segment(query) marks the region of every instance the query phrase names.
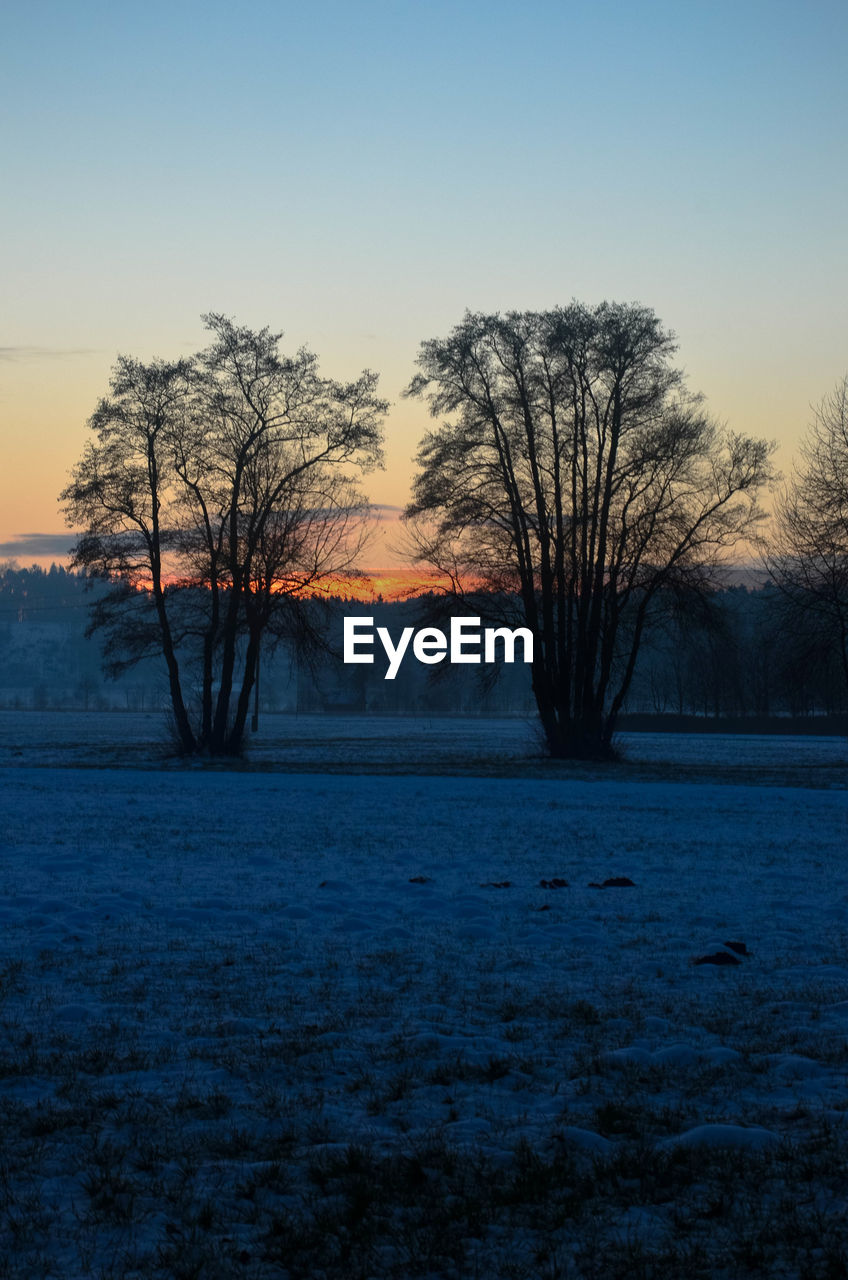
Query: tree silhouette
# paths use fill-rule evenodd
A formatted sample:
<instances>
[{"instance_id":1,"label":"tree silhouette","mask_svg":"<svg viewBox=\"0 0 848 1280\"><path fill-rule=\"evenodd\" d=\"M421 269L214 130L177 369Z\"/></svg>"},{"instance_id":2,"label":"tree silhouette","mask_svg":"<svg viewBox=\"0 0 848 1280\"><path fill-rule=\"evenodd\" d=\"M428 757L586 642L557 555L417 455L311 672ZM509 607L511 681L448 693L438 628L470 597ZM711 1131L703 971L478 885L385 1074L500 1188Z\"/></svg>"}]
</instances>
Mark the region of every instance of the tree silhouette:
<instances>
[{"instance_id":1,"label":"tree silhouette","mask_svg":"<svg viewBox=\"0 0 848 1280\"><path fill-rule=\"evenodd\" d=\"M418 472L407 516L422 559L446 573L460 596L471 581L496 594L505 615L517 613L534 634L533 690L549 750L554 756L608 756L617 717L631 682L651 603L662 587L680 583L706 590L726 553L751 531L760 517L755 495L769 474L769 445L720 429L704 411L700 398L685 392L681 373L670 364L676 345L652 311L642 306L604 303L593 308L574 303L545 313L470 314L445 338L423 342L409 394L427 397L433 416L448 419L425 437L418 452Z\"/></svg>"},{"instance_id":2,"label":"tree silhouette","mask_svg":"<svg viewBox=\"0 0 848 1280\"><path fill-rule=\"evenodd\" d=\"M89 423L94 434L62 495L69 524L84 529L75 547L74 565L110 582L113 589L96 602L92 626L104 629L111 667L117 671L158 650L164 656L180 750L221 754L239 750L263 632L282 629L281 615L291 603L352 570L368 504L355 488L355 477L380 461L380 419L387 405L376 396L376 375L366 371L355 382L341 383L320 376L316 357L304 348L290 358L279 353L279 334L239 326L220 314L203 317L213 339L209 347L190 360L144 362L121 356L113 371L109 395L100 402ZM184 676L185 663L199 671L200 705L196 715Z\"/></svg>"},{"instance_id":3,"label":"tree silhouette","mask_svg":"<svg viewBox=\"0 0 848 1280\"><path fill-rule=\"evenodd\" d=\"M795 628L799 621L808 633L810 615L815 618L820 631L837 644L845 687L848 692L848 374L815 409L813 421L801 448L801 461L776 504L775 534L768 563L772 577L781 590L788 605L786 623Z\"/></svg>"}]
</instances>

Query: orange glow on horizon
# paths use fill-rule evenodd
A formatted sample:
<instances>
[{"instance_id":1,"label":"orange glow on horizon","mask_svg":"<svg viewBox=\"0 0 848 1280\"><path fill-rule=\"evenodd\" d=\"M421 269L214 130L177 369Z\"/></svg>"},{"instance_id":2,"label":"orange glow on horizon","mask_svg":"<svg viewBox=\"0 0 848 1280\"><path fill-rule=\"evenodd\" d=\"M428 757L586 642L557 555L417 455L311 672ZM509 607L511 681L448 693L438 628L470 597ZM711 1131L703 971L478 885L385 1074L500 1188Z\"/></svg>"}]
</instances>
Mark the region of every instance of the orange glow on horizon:
<instances>
[{"instance_id":1,"label":"orange glow on horizon","mask_svg":"<svg viewBox=\"0 0 848 1280\"><path fill-rule=\"evenodd\" d=\"M363 603L394 602L437 591L447 592L452 583L446 574L410 567L392 567L383 569L361 569L357 576L340 575L323 577L319 583L292 591L293 596L346 599ZM184 578L164 572L162 578L163 586L189 585ZM136 590L151 591L153 581L148 577L136 580ZM281 592L287 588L280 585L275 589ZM222 590L227 590L226 584L222 584Z\"/></svg>"},{"instance_id":2,"label":"orange glow on horizon","mask_svg":"<svg viewBox=\"0 0 848 1280\"><path fill-rule=\"evenodd\" d=\"M326 579L319 590L312 593L324 596L337 596L367 603L373 603L380 599L386 602L398 601L430 592L449 589L450 581L447 576L433 571L408 567L362 570L359 578L342 577Z\"/></svg>"}]
</instances>

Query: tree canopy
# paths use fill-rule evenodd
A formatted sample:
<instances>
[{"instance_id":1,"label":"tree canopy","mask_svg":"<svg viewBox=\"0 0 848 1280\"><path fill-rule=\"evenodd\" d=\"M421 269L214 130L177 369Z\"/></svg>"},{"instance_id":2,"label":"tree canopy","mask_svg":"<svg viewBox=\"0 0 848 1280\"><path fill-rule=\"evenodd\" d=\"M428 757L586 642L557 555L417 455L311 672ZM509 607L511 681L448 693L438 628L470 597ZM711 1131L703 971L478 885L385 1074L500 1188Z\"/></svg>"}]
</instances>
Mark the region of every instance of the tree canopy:
<instances>
[{"instance_id":1,"label":"tree canopy","mask_svg":"<svg viewBox=\"0 0 848 1280\"><path fill-rule=\"evenodd\" d=\"M848 374L815 409L812 422L801 447L801 460L777 501L775 531L769 562L771 573L789 605L789 618L793 621L811 614L838 645L846 691L848 687Z\"/></svg>"},{"instance_id":2,"label":"tree canopy","mask_svg":"<svg viewBox=\"0 0 848 1280\"><path fill-rule=\"evenodd\" d=\"M121 356L113 370L109 394L100 401L89 423L93 436L62 495L69 524L81 529L73 564L112 583L115 589L97 602L93 626L105 629L108 654L118 666L160 650L167 665L176 728L182 751L221 753L237 750L243 733L263 633L291 621L291 602L353 571L368 503L355 486L358 476L381 461L381 419L387 406L376 394L377 376L368 371L347 384L320 375L316 356L303 348L291 357L279 352L280 334L243 327L223 315L212 314L203 318L213 338L209 346L191 359L146 362ZM183 667L191 669L188 692Z\"/></svg>"},{"instance_id":3,"label":"tree canopy","mask_svg":"<svg viewBox=\"0 0 848 1280\"><path fill-rule=\"evenodd\" d=\"M770 445L721 428L705 411L701 398L686 391L681 372L672 364L676 341L647 306L607 303L592 307L576 303L548 311L467 315L445 338L423 342L408 394L427 398L432 415L443 420L420 444L412 502L406 512L421 558L449 575L460 595L474 582L499 602L503 615L519 615L534 634L533 688L548 747L557 756L610 755L615 722L631 681L642 636L664 587L706 588L729 551L751 534L761 516L756 495L769 475Z\"/></svg>"}]
</instances>

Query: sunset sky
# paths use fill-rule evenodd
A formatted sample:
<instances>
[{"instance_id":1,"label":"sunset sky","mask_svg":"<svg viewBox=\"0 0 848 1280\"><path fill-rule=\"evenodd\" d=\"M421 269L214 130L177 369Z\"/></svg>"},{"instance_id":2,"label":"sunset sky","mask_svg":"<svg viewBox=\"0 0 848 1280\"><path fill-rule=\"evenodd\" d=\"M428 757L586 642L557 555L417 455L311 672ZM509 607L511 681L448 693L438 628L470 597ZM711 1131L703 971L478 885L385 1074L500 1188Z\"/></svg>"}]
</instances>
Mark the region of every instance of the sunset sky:
<instances>
[{"instance_id":1,"label":"sunset sky","mask_svg":"<svg viewBox=\"0 0 848 1280\"><path fill-rule=\"evenodd\" d=\"M12 0L5 8L0 56L3 304L0 334L0 558L57 557L69 543L56 498L87 437L86 424L118 351L146 358L190 353L206 341L199 314L211 309L286 332L284 346L310 345L328 375L345 377L371 366L393 405L387 424L387 468L368 483L373 500L396 508L408 499L412 454L428 419L422 405L399 400L422 339L445 334L466 310L529 309L605 298L649 304L680 337L679 361L716 414L735 428L779 440L785 468L817 402L848 369L848 11L843 0L640 3L318 0L308 3L104 3ZM383 540L372 553L375 565L391 562Z\"/></svg>"}]
</instances>

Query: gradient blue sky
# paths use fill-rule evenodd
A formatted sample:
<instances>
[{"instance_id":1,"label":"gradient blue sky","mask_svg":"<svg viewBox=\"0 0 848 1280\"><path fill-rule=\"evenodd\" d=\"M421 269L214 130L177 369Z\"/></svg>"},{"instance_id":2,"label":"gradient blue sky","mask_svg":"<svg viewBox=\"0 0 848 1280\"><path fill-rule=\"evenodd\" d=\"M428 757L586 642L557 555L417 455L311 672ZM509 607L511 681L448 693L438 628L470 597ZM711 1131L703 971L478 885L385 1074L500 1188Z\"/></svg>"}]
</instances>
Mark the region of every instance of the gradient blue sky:
<instances>
[{"instance_id":1,"label":"gradient blue sky","mask_svg":"<svg viewBox=\"0 0 848 1280\"><path fill-rule=\"evenodd\" d=\"M387 425L387 469L370 480L371 497L388 505L406 502L414 447L427 423L424 407L399 400L422 339L444 333L469 309L541 308L570 300L637 300L652 306L680 338L680 361L715 413L734 427L781 440L785 467L818 401L848 368L848 11L846 3L610 3L384 2L107 4L10 1L4 8L0 79L2 106L2 319L0 323L0 556L17 535L62 531L56 498L87 437L85 425L118 350L145 357L189 352L204 343L200 313L219 309L249 324L286 330L286 342L316 349L326 373L343 377L372 366L394 404Z\"/></svg>"}]
</instances>

